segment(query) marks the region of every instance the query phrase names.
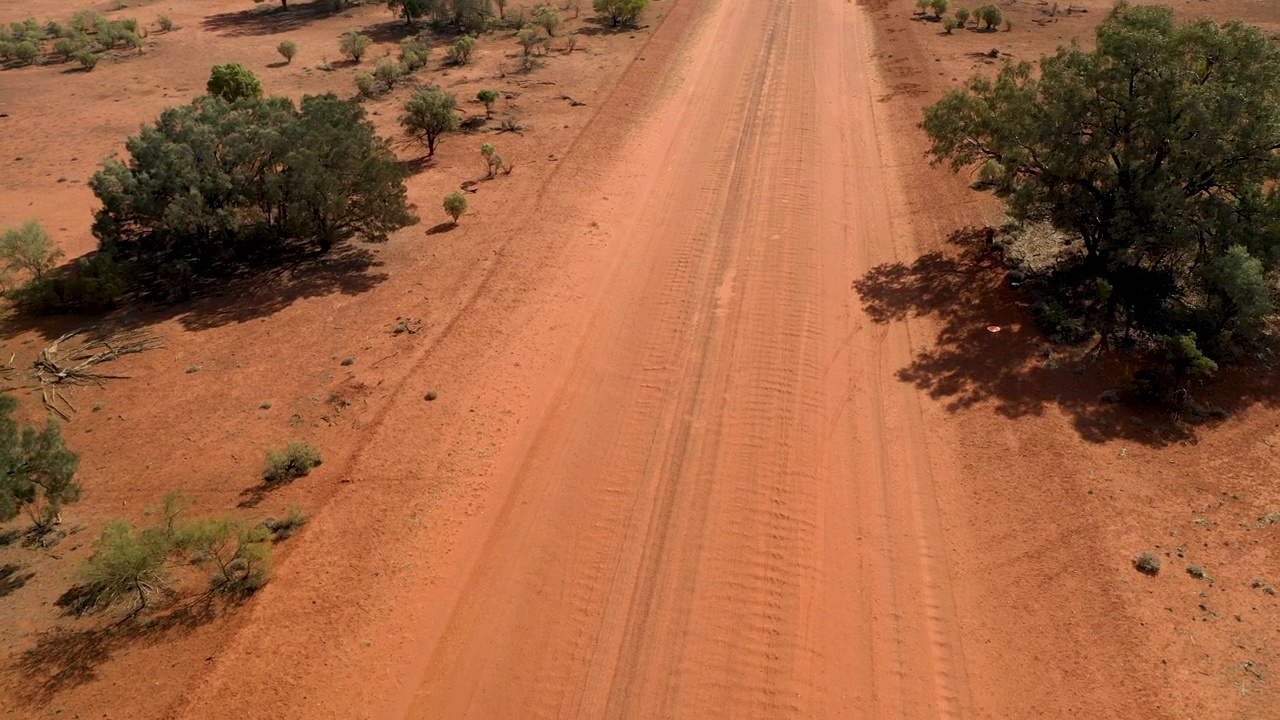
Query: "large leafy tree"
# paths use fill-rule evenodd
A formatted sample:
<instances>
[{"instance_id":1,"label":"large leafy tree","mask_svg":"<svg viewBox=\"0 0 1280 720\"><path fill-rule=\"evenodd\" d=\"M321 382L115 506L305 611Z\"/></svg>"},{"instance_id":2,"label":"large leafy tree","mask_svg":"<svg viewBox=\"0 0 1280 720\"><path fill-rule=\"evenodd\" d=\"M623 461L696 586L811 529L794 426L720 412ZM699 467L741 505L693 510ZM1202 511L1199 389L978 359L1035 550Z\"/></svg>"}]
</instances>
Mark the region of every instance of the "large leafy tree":
<instances>
[{"instance_id":1,"label":"large leafy tree","mask_svg":"<svg viewBox=\"0 0 1280 720\"><path fill-rule=\"evenodd\" d=\"M415 222L403 183L406 173L359 105L330 95L304 97L300 108L285 98L247 99L232 103L212 95L164 112L156 124L128 141L129 163L109 159L89 183L103 207L95 213L94 231L103 250L119 260L134 262L145 269L181 262L197 273L211 274L263 254L305 250L311 245L323 253L350 236L372 241L384 240L389 232Z\"/></svg>"},{"instance_id":2,"label":"large leafy tree","mask_svg":"<svg viewBox=\"0 0 1280 720\"><path fill-rule=\"evenodd\" d=\"M992 79L978 77L926 109L922 126L930 137L932 157L956 170L982 164L984 179L1017 220L1046 220L1084 245L1077 263L1060 271L1107 292L1076 293L1096 305L1090 315L1162 338L1200 338L1201 345L1217 352L1273 311L1272 287L1265 276L1280 263L1280 155L1280 50L1256 28L1234 20L1221 25L1205 18L1179 26L1169 8L1120 4L1098 28L1096 48L1089 52L1074 44L1040 60L1038 70L1029 63L1009 63Z\"/></svg>"},{"instance_id":3,"label":"large leafy tree","mask_svg":"<svg viewBox=\"0 0 1280 720\"><path fill-rule=\"evenodd\" d=\"M11 415L18 405L10 395L0 395L0 521L8 520L25 511L39 530L47 529L56 522L62 507L80 499L81 488L73 479L79 463L79 456L67 449L56 422L50 419L43 429L20 425Z\"/></svg>"}]
</instances>

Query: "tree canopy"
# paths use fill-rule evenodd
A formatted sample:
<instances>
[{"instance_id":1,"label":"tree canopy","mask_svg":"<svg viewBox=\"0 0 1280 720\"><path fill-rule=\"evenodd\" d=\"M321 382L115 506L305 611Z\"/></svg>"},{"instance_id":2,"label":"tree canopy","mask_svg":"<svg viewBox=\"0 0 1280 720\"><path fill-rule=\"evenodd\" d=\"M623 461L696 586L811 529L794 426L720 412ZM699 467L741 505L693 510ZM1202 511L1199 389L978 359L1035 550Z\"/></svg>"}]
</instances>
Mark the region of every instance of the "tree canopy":
<instances>
[{"instance_id":1,"label":"tree canopy","mask_svg":"<svg viewBox=\"0 0 1280 720\"><path fill-rule=\"evenodd\" d=\"M129 161L108 160L89 182L102 207L95 212L94 232L102 250L117 260L151 270L180 263L184 273L212 275L259 256L317 249L324 253L339 242L355 236L368 241L383 241L388 233L416 222L406 199L403 168L357 104L330 94L304 97L299 107L286 98L248 99L231 103L212 95L164 112L154 126L127 141Z\"/></svg>"},{"instance_id":2,"label":"tree canopy","mask_svg":"<svg viewBox=\"0 0 1280 720\"><path fill-rule=\"evenodd\" d=\"M233 62L213 67L206 88L207 94L219 97L230 102L234 102L241 99L253 99L262 97L263 89L260 82L253 72L240 63Z\"/></svg>"},{"instance_id":3,"label":"tree canopy","mask_svg":"<svg viewBox=\"0 0 1280 720\"><path fill-rule=\"evenodd\" d=\"M1220 24L1206 18L1180 25L1169 8L1120 4L1098 28L1096 48L1089 52L1074 44L1040 60L1038 68L1026 62L1006 64L994 79L977 77L926 109L923 124L935 162L948 162L953 170L982 165L983 179L1017 221L1047 221L1084 247L1072 260L1054 271L1057 292L1083 316L1098 318L1104 341L1110 326L1146 334L1160 343L1197 344L1213 357L1229 354L1233 339L1247 337L1273 309L1273 287L1267 276L1280 261L1280 50L1256 28L1235 20Z\"/></svg>"}]
</instances>

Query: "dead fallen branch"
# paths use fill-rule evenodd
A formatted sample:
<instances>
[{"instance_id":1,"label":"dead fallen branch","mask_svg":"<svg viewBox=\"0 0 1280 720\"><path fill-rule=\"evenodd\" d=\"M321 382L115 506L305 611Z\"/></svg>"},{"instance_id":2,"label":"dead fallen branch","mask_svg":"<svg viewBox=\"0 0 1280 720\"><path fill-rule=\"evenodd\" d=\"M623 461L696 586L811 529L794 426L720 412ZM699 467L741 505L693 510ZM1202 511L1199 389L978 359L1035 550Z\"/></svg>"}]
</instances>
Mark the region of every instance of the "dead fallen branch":
<instances>
[{"instance_id":1,"label":"dead fallen branch","mask_svg":"<svg viewBox=\"0 0 1280 720\"><path fill-rule=\"evenodd\" d=\"M67 420L77 409L62 392L65 387L80 385L102 385L104 380L127 379L129 376L99 372L96 367L124 356L162 347L160 339L137 330L93 334L93 328L83 328L63 335L42 351L32 365L32 373L40 386L43 403L48 410Z\"/></svg>"}]
</instances>

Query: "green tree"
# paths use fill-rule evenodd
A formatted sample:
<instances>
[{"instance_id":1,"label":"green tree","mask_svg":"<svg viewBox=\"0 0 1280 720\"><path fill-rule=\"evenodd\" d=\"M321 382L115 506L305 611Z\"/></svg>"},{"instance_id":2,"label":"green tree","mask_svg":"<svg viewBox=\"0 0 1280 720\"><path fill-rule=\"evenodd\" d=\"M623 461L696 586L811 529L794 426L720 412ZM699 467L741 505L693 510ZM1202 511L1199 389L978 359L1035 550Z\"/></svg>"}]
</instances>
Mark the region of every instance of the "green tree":
<instances>
[{"instance_id":1,"label":"green tree","mask_svg":"<svg viewBox=\"0 0 1280 720\"><path fill-rule=\"evenodd\" d=\"M523 50L523 54L527 56L531 55L534 48L544 41L546 37L541 29L536 27L530 27L520 30L517 34L517 39Z\"/></svg>"},{"instance_id":2,"label":"green tree","mask_svg":"<svg viewBox=\"0 0 1280 720\"><path fill-rule=\"evenodd\" d=\"M387 0L388 9L405 19L406 23L410 25L422 18L432 14L439 14L443 6L442 0Z\"/></svg>"},{"instance_id":3,"label":"green tree","mask_svg":"<svg viewBox=\"0 0 1280 720\"><path fill-rule=\"evenodd\" d=\"M647 8L648 0L593 0L593 7L596 12L609 18L614 27L634 24L638 19L641 13Z\"/></svg>"},{"instance_id":4,"label":"green tree","mask_svg":"<svg viewBox=\"0 0 1280 720\"><path fill-rule=\"evenodd\" d=\"M414 222L403 181L406 174L384 139L378 137L359 104L328 95L304 96L300 107L281 97L229 103L212 95L164 112L156 124L126 142L130 161L108 160L89 182L102 207L95 212L94 232L103 251L119 262L131 263L150 274L179 260L197 277L217 276L263 258L275 261L310 251L309 242L325 253L338 242L357 236L369 241L383 241L389 232Z\"/></svg>"},{"instance_id":5,"label":"green tree","mask_svg":"<svg viewBox=\"0 0 1280 720\"><path fill-rule=\"evenodd\" d=\"M477 99L484 105L486 112L486 119L491 118L494 105L501 96L499 92L491 89L483 89L477 92Z\"/></svg>"},{"instance_id":6,"label":"green tree","mask_svg":"<svg viewBox=\"0 0 1280 720\"><path fill-rule=\"evenodd\" d=\"M999 7L993 4L986 4L976 9L975 15L983 24L986 30L992 30L1001 24L1003 20L1003 16Z\"/></svg>"},{"instance_id":7,"label":"green tree","mask_svg":"<svg viewBox=\"0 0 1280 720\"><path fill-rule=\"evenodd\" d=\"M354 62L359 63L365 53L372 44L372 39L354 30L344 32L340 39L340 50L343 55L351 57Z\"/></svg>"},{"instance_id":8,"label":"green tree","mask_svg":"<svg viewBox=\"0 0 1280 720\"><path fill-rule=\"evenodd\" d=\"M210 585L214 590L226 593L250 593L262 587L267 582L270 566L272 532L261 524L246 526L229 518L207 518L182 523L175 528L176 546L189 555L189 560L211 572Z\"/></svg>"},{"instance_id":9,"label":"green tree","mask_svg":"<svg viewBox=\"0 0 1280 720\"><path fill-rule=\"evenodd\" d=\"M260 82L256 77L253 72L240 63L233 62L213 67L206 88L208 94L221 98L229 102L235 102L242 99L257 99L262 97L263 89Z\"/></svg>"},{"instance_id":10,"label":"green tree","mask_svg":"<svg viewBox=\"0 0 1280 720\"><path fill-rule=\"evenodd\" d=\"M456 97L433 84L424 90L414 91L404 106L404 113L401 117L400 122L407 134L425 144L428 150L428 157L433 157L438 141L444 134L457 131L460 121L455 111Z\"/></svg>"},{"instance_id":11,"label":"green tree","mask_svg":"<svg viewBox=\"0 0 1280 720\"><path fill-rule=\"evenodd\" d=\"M172 539L166 534L154 528L139 530L125 520L115 520L107 525L94 545L94 551L80 573L90 589L89 605L90 609L106 609L122 601L129 601L132 613L144 609L153 595L167 587L169 579L166 570L166 563L173 549Z\"/></svg>"},{"instance_id":12,"label":"green tree","mask_svg":"<svg viewBox=\"0 0 1280 720\"><path fill-rule=\"evenodd\" d=\"M468 202L466 196L460 192L456 191L445 196L443 203L444 210L452 219L456 226L461 215L465 213L468 207Z\"/></svg>"},{"instance_id":13,"label":"green tree","mask_svg":"<svg viewBox=\"0 0 1280 720\"><path fill-rule=\"evenodd\" d=\"M82 488L73 479L79 463L78 456L66 448L57 423L50 418L43 429L20 425L11 416L18 404L10 395L0 395L0 522L11 519L21 512L26 512L39 531L47 530L56 522L63 506L79 500Z\"/></svg>"},{"instance_id":14,"label":"green tree","mask_svg":"<svg viewBox=\"0 0 1280 720\"><path fill-rule=\"evenodd\" d=\"M5 230L0 236L0 262L3 266L3 275L0 275L0 285L7 287L17 273L26 273L31 282L41 282L47 273L55 267L63 255L62 251L58 249L52 239L36 220L27 220L19 227Z\"/></svg>"},{"instance_id":15,"label":"green tree","mask_svg":"<svg viewBox=\"0 0 1280 720\"><path fill-rule=\"evenodd\" d=\"M954 15L959 27L964 27L970 18L970 11L964 7L960 7L955 10Z\"/></svg>"},{"instance_id":16,"label":"green tree","mask_svg":"<svg viewBox=\"0 0 1280 720\"><path fill-rule=\"evenodd\" d=\"M285 62L290 64L297 51L297 45L294 41L288 40L284 40L277 45L277 50L282 57L287 61Z\"/></svg>"},{"instance_id":17,"label":"green tree","mask_svg":"<svg viewBox=\"0 0 1280 720\"><path fill-rule=\"evenodd\" d=\"M1120 5L1099 25L1095 50L1069 46L1040 61L1038 73L1028 62L1007 64L994 79L976 78L925 110L924 123L935 162L948 162L954 170L982 165L990 175L992 192L1006 201L1015 220L1045 220L1084 245L1078 261L1061 267L1057 275L1065 302L1082 280L1105 279L1111 289L1108 314L1127 330L1159 337L1187 336L1196 329L1211 354L1221 353L1222 331L1244 331L1272 311L1272 288L1263 278L1280 264L1280 50L1256 28L1234 20L1220 25L1206 18L1178 26L1171 9Z\"/></svg>"},{"instance_id":18,"label":"green tree","mask_svg":"<svg viewBox=\"0 0 1280 720\"><path fill-rule=\"evenodd\" d=\"M930 8L935 18L940 20L945 15L949 8L949 0L930 0Z\"/></svg>"},{"instance_id":19,"label":"green tree","mask_svg":"<svg viewBox=\"0 0 1280 720\"><path fill-rule=\"evenodd\" d=\"M449 0L448 8L451 22L458 31L470 34L477 34L485 30L492 15L492 5L490 0Z\"/></svg>"}]
</instances>

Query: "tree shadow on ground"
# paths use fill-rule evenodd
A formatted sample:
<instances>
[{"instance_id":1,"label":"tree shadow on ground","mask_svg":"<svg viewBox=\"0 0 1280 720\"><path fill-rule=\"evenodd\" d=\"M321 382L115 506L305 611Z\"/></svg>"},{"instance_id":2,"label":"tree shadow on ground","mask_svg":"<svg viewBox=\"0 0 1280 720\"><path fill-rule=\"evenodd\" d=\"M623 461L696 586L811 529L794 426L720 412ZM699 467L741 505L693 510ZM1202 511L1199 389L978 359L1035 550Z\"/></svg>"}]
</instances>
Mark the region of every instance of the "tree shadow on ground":
<instances>
[{"instance_id":1,"label":"tree shadow on ground","mask_svg":"<svg viewBox=\"0 0 1280 720\"><path fill-rule=\"evenodd\" d=\"M34 572L21 573L22 567L15 564L10 563L0 566L0 598L5 597L17 590L22 588L34 576Z\"/></svg>"},{"instance_id":2,"label":"tree shadow on ground","mask_svg":"<svg viewBox=\"0 0 1280 720\"><path fill-rule=\"evenodd\" d=\"M873 323L887 324L925 316L937 323L938 335L932 346L917 352L909 365L898 370L898 378L913 384L953 412L988 404L1000 415L1010 420L1041 415L1052 406L1068 414L1081 438L1091 443L1123 439L1154 446L1195 439L1195 429L1170 408L1142 403L1127 389L1139 359L1115 353L1096 354L1081 348L1052 347L1027 315L1028 299L1008 286L1001 258L986 245L986 229L968 228L951 234L948 250L924 254L910 263L897 262L878 265L852 283ZM1245 365L1227 369L1215 379L1192 388L1197 401L1218 405L1230 413L1262 402L1273 407L1280 391L1274 373ZM1104 402L1100 396L1107 390L1117 390L1118 402Z\"/></svg>"},{"instance_id":3,"label":"tree shadow on ground","mask_svg":"<svg viewBox=\"0 0 1280 720\"><path fill-rule=\"evenodd\" d=\"M451 232L457 228L457 224L451 221L446 221L437 224L426 231L426 235L437 235Z\"/></svg>"},{"instance_id":4,"label":"tree shadow on ground","mask_svg":"<svg viewBox=\"0 0 1280 720\"><path fill-rule=\"evenodd\" d=\"M212 594L205 593L189 600L172 604L146 616L132 615L120 620L83 629L59 628L43 633L33 646L20 654L12 670L14 677L10 678L10 693L19 703L28 706L41 706L51 701L61 692L90 682L97 677L97 669L118 651L137 642L164 642L172 633L192 630L218 617L219 604Z\"/></svg>"},{"instance_id":5,"label":"tree shadow on ground","mask_svg":"<svg viewBox=\"0 0 1280 720\"><path fill-rule=\"evenodd\" d=\"M201 22L205 30L228 36L257 36L278 34L297 30L314 22L338 14L330 0L317 0L310 3L293 5L287 9L279 7L256 7L234 12L221 13L208 16Z\"/></svg>"},{"instance_id":6,"label":"tree shadow on ground","mask_svg":"<svg viewBox=\"0 0 1280 720\"><path fill-rule=\"evenodd\" d=\"M638 32L649 28L649 25L637 25L625 23L614 25L611 19L606 16L591 16L583 19L583 26L574 31L579 35L588 37L609 34L621 34Z\"/></svg>"}]
</instances>

